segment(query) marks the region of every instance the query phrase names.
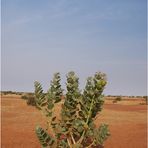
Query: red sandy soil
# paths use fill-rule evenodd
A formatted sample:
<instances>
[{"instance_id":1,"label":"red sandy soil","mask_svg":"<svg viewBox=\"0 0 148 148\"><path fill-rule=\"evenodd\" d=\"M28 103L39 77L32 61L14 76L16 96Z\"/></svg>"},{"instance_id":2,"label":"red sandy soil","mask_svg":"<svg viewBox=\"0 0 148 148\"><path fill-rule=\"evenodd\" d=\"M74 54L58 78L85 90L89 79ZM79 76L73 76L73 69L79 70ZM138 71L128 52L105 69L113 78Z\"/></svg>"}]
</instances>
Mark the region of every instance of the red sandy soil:
<instances>
[{"instance_id":1,"label":"red sandy soil","mask_svg":"<svg viewBox=\"0 0 148 148\"><path fill-rule=\"evenodd\" d=\"M147 109L146 105L140 105L141 103L140 101L135 103L128 99L129 105L126 101L126 106L123 100L119 103L114 104L110 102L106 102L103 110L98 116L95 123L98 127L100 123L105 123L109 124L111 135L105 143L105 148L147 148ZM26 104L25 100L19 99L21 98L16 96L14 97L10 97L4 96L1 100L1 122L2 126L1 131L2 131L1 138L1 147L4 148L40 148L40 145L34 131L36 125L40 124L43 127L45 127L44 121L45 121L40 111L38 111L35 107L29 106ZM60 109L57 109L57 113L58 111Z\"/></svg>"}]
</instances>

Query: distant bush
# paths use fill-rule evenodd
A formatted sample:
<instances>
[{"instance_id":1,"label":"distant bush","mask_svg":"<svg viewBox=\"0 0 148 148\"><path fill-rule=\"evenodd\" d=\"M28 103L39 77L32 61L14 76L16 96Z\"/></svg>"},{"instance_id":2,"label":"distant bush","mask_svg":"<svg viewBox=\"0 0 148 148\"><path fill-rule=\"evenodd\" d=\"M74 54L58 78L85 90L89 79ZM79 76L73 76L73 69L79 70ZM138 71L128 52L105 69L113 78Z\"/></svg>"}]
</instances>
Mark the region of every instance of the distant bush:
<instances>
[{"instance_id":1,"label":"distant bush","mask_svg":"<svg viewBox=\"0 0 148 148\"><path fill-rule=\"evenodd\" d=\"M22 95L22 92L17 92L16 95Z\"/></svg>"},{"instance_id":2,"label":"distant bush","mask_svg":"<svg viewBox=\"0 0 148 148\"><path fill-rule=\"evenodd\" d=\"M13 94L13 92L11 91L2 91L3 96L4 95Z\"/></svg>"},{"instance_id":3,"label":"distant bush","mask_svg":"<svg viewBox=\"0 0 148 148\"><path fill-rule=\"evenodd\" d=\"M29 96L27 100L27 104L29 105L36 106L35 97L33 96Z\"/></svg>"},{"instance_id":4,"label":"distant bush","mask_svg":"<svg viewBox=\"0 0 148 148\"><path fill-rule=\"evenodd\" d=\"M22 96L21 98L27 101L25 102L29 105L35 106L36 105L35 98L33 93L27 93L23 95Z\"/></svg>"},{"instance_id":5,"label":"distant bush","mask_svg":"<svg viewBox=\"0 0 148 148\"><path fill-rule=\"evenodd\" d=\"M1 94L4 95L12 95L13 94L18 95L22 95L24 93L20 92L10 91L1 91Z\"/></svg>"},{"instance_id":6,"label":"distant bush","mask_svg":"<svg viewBox=\"0 0 148 148\"><path fill-rule=\"evenodd\" d=\"M121 96L117 96L115 99L114 101L113 99L113 103L117 103L117 102L122 100L122 97Z\"/></svg>"},{"instance_id":7,"label":"distant bush","mask_svg":"<svg viewBox=\"0 0 148 148\"><path fill-rule=\"evenodd\" d=\"M142 96L136 96L136 98L142 98Z\"/></svg>"},{"instance_id":8,"label":"distant bush","mask_svg":"<svg viewBox=\"0 0 148 148\"><path fill-rule=\"evenodd\" d=\"M117 102L118 101L121 101L123 99L121 98L123 97L120 96L116 97Z\"/></svg>"},{"instance_id":9,"label":"distant bush","mask_svg":"<svg viewBox=\"0 0 148 148\"><path fill-rule=\"evenodd\" d=\"M23 96L20 98L27 100L29 98L25 95L21 95Z\"/></svg>"},{"instance_id":10,"label":"distant bush","mask_svg":"<svg viewBox=\"0 0 148 148\"><path fill-rule=\"evenodd\" d=\"M143 96L143 97L145 100L146 104L148 104L148 96Z\"/></svg>"}]
</instances>

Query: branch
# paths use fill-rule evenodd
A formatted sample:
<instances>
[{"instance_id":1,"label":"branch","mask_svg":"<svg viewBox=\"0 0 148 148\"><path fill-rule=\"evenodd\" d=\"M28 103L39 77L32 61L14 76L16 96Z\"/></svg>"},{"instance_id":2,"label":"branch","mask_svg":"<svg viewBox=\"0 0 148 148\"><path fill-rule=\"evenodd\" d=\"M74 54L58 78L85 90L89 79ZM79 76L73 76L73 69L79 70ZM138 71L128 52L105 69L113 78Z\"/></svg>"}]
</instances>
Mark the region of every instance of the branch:
<instances>
[{"instance_id":1,"label":"branch","mask_svg":"<svg viewBox=\"0 0 148 148\"><path fill-rule=\"evenodd\" d=\"M90 145L85 148L91 148L91 146L95 143L95 139Z\"/></svg>"},{"instance_id":2,"label":"branch","mask_svg":"<svg viewBox=\"0 0 148 148\"><path fill-rule=\"evenodd\" d=\"M76 144L75 140L71 132L70 131L70 135L72 140L74 144Z\"/></svg>"},{"instance_id":3,"label":"branch","mask_svg":"<svg viewBox=\"0 0 148 148\"><path fill-rule=\"evenodd\" d=\"M87 119L85 123L88 124L91 114L92 108L93 108L94 100L92 99L90 107L88 114L88 115ZM83 142L81 141L83 141L86 130L84 130L79 140L78 141L79 144Z\"/></svg>"},{"instance_id":4,"label":"branch","mask_svg":"<svg viewBox=\"0 0 148 148\"><path fill-rule=\"evenodd\" d=\"M67 137L67 141L70 148L72 148L72 146L70 141Z\"/></svg>"}]
</instances>

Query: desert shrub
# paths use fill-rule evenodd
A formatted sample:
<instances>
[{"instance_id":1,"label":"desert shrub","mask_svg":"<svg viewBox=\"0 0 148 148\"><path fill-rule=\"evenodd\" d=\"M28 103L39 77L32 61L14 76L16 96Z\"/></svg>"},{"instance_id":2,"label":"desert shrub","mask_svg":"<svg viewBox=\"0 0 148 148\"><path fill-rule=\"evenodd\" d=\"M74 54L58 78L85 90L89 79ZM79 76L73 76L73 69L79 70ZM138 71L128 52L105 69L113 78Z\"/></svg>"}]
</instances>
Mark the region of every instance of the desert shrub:
<instances>
[{"instance_id":1,"label":"desert shrub","mask_svg":"<svg viewBox=\"0 0 148 148\"><path fill-rule=\"evenodd\" d=\"M22 95L24 93L20 92L16 92L16 95Z\"/></svg>"},{"instance_id":2,"label":"desert shrub","mask_svg":"<svg viewBox=\"0 0 148 148\"><path fill-rule=\"evenodd\" d=\"M120 96L116 96L116 97L113 101L113 103L117 103L117 102L122 100L122 97Z\"/></svg>"},{"instance_id":3,"label":"desert shrub","mask_svg":"<svg viewBox=\"0 0 148 148\"><path fill-rule=\"evenodd\" d=\"M94 121L98 113L102 110L102 106L104 102L104 97L102 94L103 91L107 82L106 79L106 75L102 73L97 73L92 77L88 77L84 91L81 93L79 89L79 79L74 72L69 72L66 77L67 81L66 85L67 91L63 101L61 101L63 94L63 90L61 87L60 82L61 78L59 73L54 74L53 80L51 82L50 87L46 94L43 91L42 87L40 83L36 81L35 83L35 98L36 106L47 118L47 128L45 129L39 126L36 127L36 134L43 148L44 147L48 147L55 148L59 147L64 148L89 148L94 147L103 148L104 141L107 139L110 134L108 129L108 125L102 123L99 128L96 128ZM57 119L55 112L55 105L59 105L62 104L61 113L61 118ZM52 128L52 133L48 133L49 126L51 130Z\"/></svg>"},{"instance_id":4,"label":"desert shrub","mask_svg":"<svg viewBox=\"0 0 148 148\"><path fill-rule=\"evenodd\" d=\"M34 96L28 96L27 100L27 104L30 105L35 106L36 105L35 98Z\"/></svg>"},{"instance_id":5,"label":"desert shrub","mask_svg":"<svg viewBox=\"0 0 148 148\"><path fill-rule=\"evenodd\" d=\"M21 98L25 100L26 100L27 105L30 105L35 106L36 105L35 98L33 93L26 93L24 94L23 94Z\"/></svg>"},{"instance_id":6,"label":"desert shrub","mask_svg":"<svg viewBox=\"0 0 148 148\"><path fill-rule=\"evenodd\" d=\"M117 101L115 99L111 102L116 103L117 103Z\"/></svg>"},{"instance_id":7,"label":"desert shrub","mask_svg":"<svg viewBox=\"0 0 148 148\"><path fill-rule=\"evenodd\" d=\"M136 96L136 98L142 98L142 96Z\"/></svg>"},{"instance_id":8,"label":"desert shrub","mask_svg":"<svg viewBox=\"0 0 148 148\"><path fill-rule=\"evenodd\" d=\"M28 98L27 95L22 95L21 98L25 100L29 99Z\"/></svg>"},{"instance_id":9,"label":"desert shrub","mask_svg":"<svg viewBox=\"0 0 148 148\"><path fill-rule=\"evenodd\" d=\"M12 91L2 91L3 95L13 94L12 93Z\"/></svg>"},{"instance_id":10,"label":"desert shrub","mask_svg":"<svg viewBox=\"0 0 148 148\"><path fill-rule=\"evenodd\" d=\"M120 97L119 95L117 98L116 96L116 101L121 101L122 99L121 95Z\"/></svg>"},{"instance_id":11,"label":"desert shrub","mask_svg":"<svg viewBox=\"0 0 148 148\"><path fill-rule=\"evenodd\" d=\"M22 92L9 91L2 91L0 92L4 95L12 95L13 94L18 95L22 95Z\"/></svg>"},{"instance_id":12,"label":"desert shrub","mask_svg":"<svg viewBox=\"0 0 148 148\"><path fill-rule=\"evenodd\" d=\"M143 97L145 101L147 105L148 103L148 96L143 96Z\"/></svg>"}]
</instances>

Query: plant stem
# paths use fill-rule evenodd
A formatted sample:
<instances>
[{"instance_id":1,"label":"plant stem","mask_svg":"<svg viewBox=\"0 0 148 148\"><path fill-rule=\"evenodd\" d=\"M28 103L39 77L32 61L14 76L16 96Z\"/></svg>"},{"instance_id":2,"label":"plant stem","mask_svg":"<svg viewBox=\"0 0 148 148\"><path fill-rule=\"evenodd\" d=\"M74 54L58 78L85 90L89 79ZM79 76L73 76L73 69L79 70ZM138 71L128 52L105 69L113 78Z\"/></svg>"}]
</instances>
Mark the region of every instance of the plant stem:
<instances>
[{"instance_id":1,"label":"plant stem","mask_svg":"<svg viewBox=\"0 0 148 148\"><path fill-rule=\"evenodd\" d=\"M67 141L70 148L72 148L71 143L67 137Z\"/></svg>"},{"instance_id":2,"label":"plant stem","mask_svg":"<svg viewBox=\"0 0 148 148\"><path fill-rule=\"evenodd\" d=\"M91 148L92 144L93 145L95 141L95 139L90 145L85 148Z\"/></svg>"},{"instance_id":3,"label":"plant stem","mask_svg":"<svg viewBox=\"0 0 148 148\"><path fill-rule=\"evenodd\" d=\"M93 99L92 99L90 107L88 114L88 115L87 119L85 123L88 124L90 116L91 116L91 112L93 107L94 101ZM81 141L83 141L86 130L84 130L80 138L77 143L79 143L79 144L83 142Z\"/></svg>"},{"instance_id":4,"label":"plant stem","mask_svg":"<svg viewBox=\"0 0 148 148\"><path fill-rule=\"evenodd\" d=\"M71 132L70 131L70 135L72 140L74 144L76 143L74 138Z\"/></svg>"}]
</instances>

